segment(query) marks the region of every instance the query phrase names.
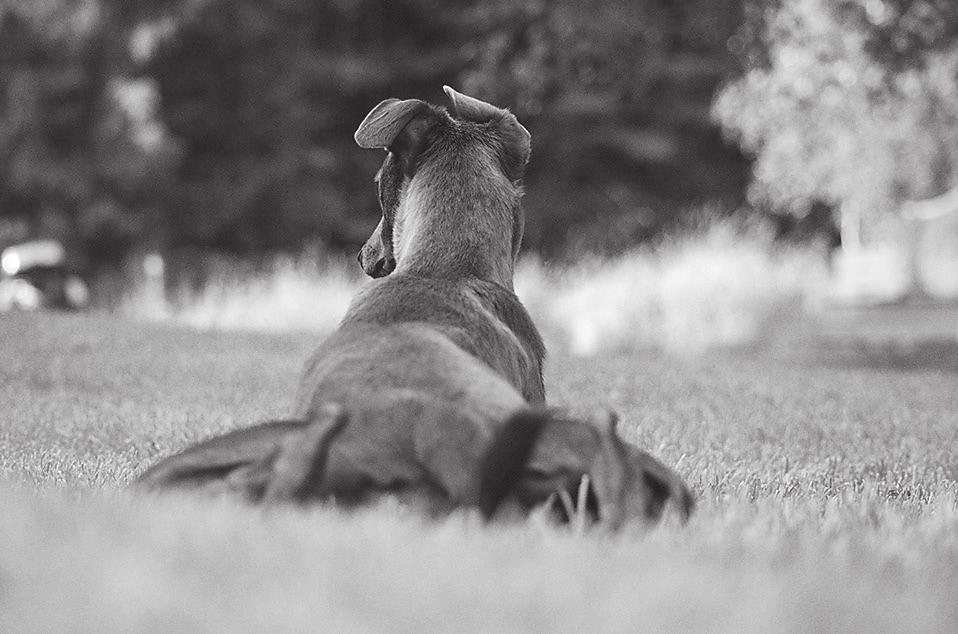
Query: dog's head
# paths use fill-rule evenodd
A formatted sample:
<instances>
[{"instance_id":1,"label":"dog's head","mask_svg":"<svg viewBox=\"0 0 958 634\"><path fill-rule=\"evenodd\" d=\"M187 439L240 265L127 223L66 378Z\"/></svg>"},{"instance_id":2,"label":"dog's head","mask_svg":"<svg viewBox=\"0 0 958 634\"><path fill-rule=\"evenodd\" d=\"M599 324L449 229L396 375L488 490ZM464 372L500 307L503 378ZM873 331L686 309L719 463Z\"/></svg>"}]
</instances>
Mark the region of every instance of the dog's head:
<instances>
[{"instance_id":1,"label":"dog's head","mask_svg":"<svg viewBox=\"0 0 958 634\"><path fill-rule=\"evenodd\" d=\"M354 136L359 147L387 149L387 155L375 179L383 218L358 255L365 273L373 277L382 277L394 271L398 259L411 248L408 243L416 239L417 232L411 229L414 220L403 216L410 213L403 201L417 175L428 171L430 166L443 165L442 170L432 170L435 188L456 188L460 186L459 177L487 179L492 187L501 180L517 189L530 155L530 134L509 111L457 92L447 86L443 88L451 102L452 112L416 99L387 99L373 108L360 125ZM523 229L522 211L517 209L513 215L511 245L513 261L517 255ZM453 168L458 173L448 174Z\"/></svg>"}]
</instances>

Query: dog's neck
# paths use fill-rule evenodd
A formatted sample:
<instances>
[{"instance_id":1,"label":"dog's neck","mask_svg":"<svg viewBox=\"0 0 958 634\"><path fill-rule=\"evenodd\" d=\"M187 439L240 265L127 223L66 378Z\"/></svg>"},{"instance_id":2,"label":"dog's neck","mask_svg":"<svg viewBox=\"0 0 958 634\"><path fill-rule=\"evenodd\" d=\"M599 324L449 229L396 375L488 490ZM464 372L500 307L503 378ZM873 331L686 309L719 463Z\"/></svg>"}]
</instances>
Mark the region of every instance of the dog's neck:
<instances>
[{"instance_id":1,"label":"dog's neck","mask_svg":"<svg viewBox=\"0 0 958 634\"><path fill-rule=\"evenodd\" d=\"M398 271L425 277L457 278L471 277L496 283L512 291L514 270L513 241L520 195L518 188L493 169L476 162L453 158L429 163L407 182L396 217L393 238Z\"/></svg>"}]
</instances>

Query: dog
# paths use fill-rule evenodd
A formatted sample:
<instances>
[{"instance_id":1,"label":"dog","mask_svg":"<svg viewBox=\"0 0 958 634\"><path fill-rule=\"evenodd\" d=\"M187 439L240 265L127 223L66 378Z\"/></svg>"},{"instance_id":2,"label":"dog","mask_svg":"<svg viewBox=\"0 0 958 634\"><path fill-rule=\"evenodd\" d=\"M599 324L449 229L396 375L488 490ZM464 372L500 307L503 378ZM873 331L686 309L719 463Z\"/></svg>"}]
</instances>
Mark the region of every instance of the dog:
<instances>
[{"instance_id":1,"label":"dog","mask_svg":"<svg viewBox=\"0 0 958 634\"><path fill-rule=\"evenodd\" d=\"M631 519L655 521L670 500L685 519L692 510L692 496L680 477L651 456L620 441L611 412L580 420L545 408L542 375L544 347L535 326L513 291L512 280L522 236L521 182L531 149L531 136L510 112L444 87L453 112L416 99L387 99L372 109L354 135L360 147L388 150L376 180L383 215L378 228L359 254L362 266L374 278L358 293L338 329L320 345L305 367L291 420L267 423L214 438L158 463L139 478L149 488L195 487L236 492L253 501L334 499L345 504L362 503L372 496L391 494L428 500L431 508L475 507L489 519L506 499L528 509L558 490L569 490L588 474L601 521L612 529Z\"/></svg>"}]
</instances>

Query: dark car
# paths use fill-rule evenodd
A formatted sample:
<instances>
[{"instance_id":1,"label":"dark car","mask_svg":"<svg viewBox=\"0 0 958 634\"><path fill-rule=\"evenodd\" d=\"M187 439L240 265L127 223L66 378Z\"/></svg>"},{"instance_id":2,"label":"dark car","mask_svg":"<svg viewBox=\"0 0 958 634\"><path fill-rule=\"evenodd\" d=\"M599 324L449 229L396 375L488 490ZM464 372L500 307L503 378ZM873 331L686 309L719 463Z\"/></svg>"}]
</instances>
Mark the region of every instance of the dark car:
<instances>
[{"instance_id":1,"label":"dark car","mask_svg":"<svg viewBox=\"0 0 958 634\"><path fill-rule=\"evenodd\" d=\"M62 244L55 240L36 240L12 245L0 252L0 311L52 308L81 309L89 304L89 289L82 279L66 267L66 253Z\"/></svg>"}]
</instances>

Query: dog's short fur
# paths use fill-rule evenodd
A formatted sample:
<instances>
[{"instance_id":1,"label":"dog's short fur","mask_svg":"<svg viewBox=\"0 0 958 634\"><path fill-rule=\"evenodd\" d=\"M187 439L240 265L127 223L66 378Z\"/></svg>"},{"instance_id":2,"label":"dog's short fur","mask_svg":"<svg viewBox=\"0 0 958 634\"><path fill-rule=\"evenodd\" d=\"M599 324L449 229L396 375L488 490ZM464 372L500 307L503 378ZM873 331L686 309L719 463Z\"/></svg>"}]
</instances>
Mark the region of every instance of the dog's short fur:
<instances>
[{"instance_id":1,"label":"dog's short fur","mask_svg":"<svg viewBox=\"0 0 958 634\"><path fill-rule=\"evenodd\" d=\"M480 506L489 516L501 500L510 496L526 506L588 472L603 515L614 526L625 517L655 518L668 498L687 516L691 498L680 479L654 459L621 443L611 422L598 427L562 418L531 406L544 400L541 365L544 352L538 333L512 289L512 278L523 228L519 184L530 152L529 134L509 112L447 89L456 116L419 100L386 100L374 108L357 130L356 140L362 147L385 147L389 151L377 179L383 215L378 247L367 244L360 258L367 273L388 273L361 289L337 331L323 342L307 364L291 421L271 423L216 438L163 461L143 475L142 481L151 487L210 485L241 490L254 499L305 499L332 495L341 501L364 500L370 493L393 492L429 498L448 506ZM381 256L392 263L374 266L363 258Z\"/></svg>"},{"instance_id":2,"label":"dog's short fur","mask_svg":"<svg viewBox=\"0 0 958 634\"><path fill-rule=\"evenodd\" d=\"M544 403L542 371L545 349L536 327L513 291L513 275L524 227L520 184L530 152L530 135L511 113L445 87L456 115L418 100L385 100L372 110L356 132L356 141L363 147L387 147L388 153L376 177L382 217L378 226L359 253L359 262L371 277L391 276L369 286L354 303L344 323L363 321L390 324L401 322L428 322L441 329L450 339L500 373L531 403ZM308 377L302 388L310 389ZM301 390L300 406L306 396Z\"/></svg>"}]
</instances>

